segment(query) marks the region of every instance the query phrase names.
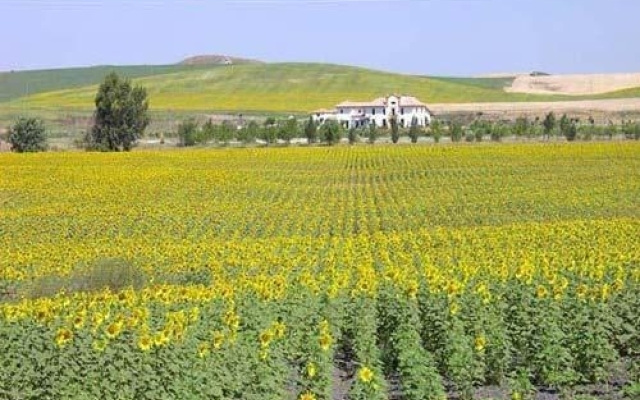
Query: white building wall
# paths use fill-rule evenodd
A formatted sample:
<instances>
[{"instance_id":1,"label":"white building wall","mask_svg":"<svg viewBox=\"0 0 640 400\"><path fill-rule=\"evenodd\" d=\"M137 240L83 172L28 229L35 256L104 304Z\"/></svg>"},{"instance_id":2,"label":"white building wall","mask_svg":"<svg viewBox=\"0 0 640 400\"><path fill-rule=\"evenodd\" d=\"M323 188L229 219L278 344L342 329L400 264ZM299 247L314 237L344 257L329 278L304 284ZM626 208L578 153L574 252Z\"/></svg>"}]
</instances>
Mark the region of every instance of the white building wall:
<instances>
[{"instance_id":1,"label":"white building wall","mask_svg":"<svg viewBox=\"0 0 640 400\"><path fill-rule=\"evenodd\" d=\"M419 126L425 126L431 124L431 116L425 106L403 106L399 103L400 99L395 96L390 96L387 100L387 104L385 107L379 106L370 106L366 107L362 106L343 106L336 108L336 113L326 114L313 114L313 118L321 123L325 120L329 119L333 119L343 124L348 124L349 127L353 127L354 117L358 117L363 116L369 119L369 121L375 123L377 127L389 126L389 118L392 117L394 108L399 125L404 120L403 126L409 127L414 116L416 117Z\"/></svg>"}]
</instances>

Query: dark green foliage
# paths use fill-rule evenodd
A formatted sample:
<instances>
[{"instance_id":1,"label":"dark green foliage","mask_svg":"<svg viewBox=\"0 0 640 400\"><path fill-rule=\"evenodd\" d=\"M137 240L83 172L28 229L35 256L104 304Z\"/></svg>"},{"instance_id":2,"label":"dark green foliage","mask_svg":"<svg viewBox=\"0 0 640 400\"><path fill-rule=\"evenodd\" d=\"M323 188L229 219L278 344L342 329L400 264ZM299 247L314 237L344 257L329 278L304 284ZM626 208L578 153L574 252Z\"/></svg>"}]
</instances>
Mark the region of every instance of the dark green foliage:
<instances>
[{"instance_id":1,"label":"dark green foliage","mask_svg":"<svg viewBox=\"0 0 640 400\"><path fill-rule=\"evenodd\" d=\"M198 126L197 122L193 118L188 120L184 121L178 126L177 134L178 138L178 145L184 147L193 146L198 143Z\"/></svg>"},{"instance_id":2,"label":"dark green foliage","mask_svg":"<svg viewBox=\"0 0 640 400\"><path fill-rule=\"evenodd\" d=\"M432 121L429 129L435 143L439 143L440 140L443 134L443 130L442 125L439 120L436 120Z\"/></svg>"},{"instance_id":3,"label":"dark green foliage","mask_svg":"<svg viewBox=\"0 0 640 400\"><path fill-rule=\"evenodd\" d=\"M291 140L299 136L299 128L298 123L296 119L292 117L290 117L279 125L278 130L278 139L285 141L287 144L291 142Z\"/></svg>"},{"instance_id":4,"label":"dark green foliage","mask_svg":"<svg viewBox=\"0 0 640 400\"><path fill-rule=\"evenodd\" d=\"M232 122L228 121L223 121L223 123L217 126L215 137L216 140L226 146L234 137L235 131L236 129Z\"/></svg>"},{"instance_id":5,"label":"dark green foliage","mask_svg":"<svg viewBox=\"0 0 640 400\"><path fill-rule=\"evenodd\" d=\"M367 133L367 139L368 143L373 144L376 140L378 136L378 130L374 122L373 122L369 125Z\"/></svg>"},{"instance_id":6,"label":"dark green foliage","mask_svg":"<svg viewBox=\"0 0 640 400\"><path fill-rule=\"evenodd\" d=\"M237 132L237 139L241 142L246 144L255 142L256 139L259 135L260 127L256 121L250 121L247 126L244 127Z\"/></svg>"},{"instance_id":7,"label":"dark green foliage","mask_svg":"<svg viewBox=\"0 0 640 400\"><path fill-rule=\"evenodd\" d=\"M397 119L396 117L393 117L389 119L391 130L391 138L393 143L397 143L399 140L400 135L399 132L399 128L398 124Z\"/></svg>"},{"instance_id":8,"label":"dark green foliage","mask_svg":"<svg viewBox=\"0 0 640 400\"><path fill-rule=\"evenodd\" d=\"M275 117L270 116L272 117L267 117L264 123L264 126L271 126L276 124L276 120Z\"/></svg>"},{"instance_id":9,"label":"dark green foliage","mask_svg":"<svg viewBox=\"0 0 640 400\"><path fill-rule=\"evenodd\" d=\"M216 127L213 123L212 119L208 119L202 126L201 129L197 132L196 137L196 142L200 144L209 142L214 140L216 136Z\"/></svg>"},{"instance_id":10,"label":"dark green foliage","mask_svg":"<svg viewBox=\"0 0 640 400\"><path fill-rule=\"evenodd\" d=\"M260 130L259 134L259 138L263 141L268 145L276 142L277 140L277 136L278 132L274 122L273 124L266 124L265 122L265 126Z\"/></svg>"},{"instance_id":11,"label":"dark green foliage","mask_svg":"<svg viewBox=\"0 0 640 400\"><path fill-rule=\"evenodd\" d=\"M20 118L11 128L8 136L8 140L12 147L12 151L21 153L24 152L38 152L47 150L47 141L44 124L42 120L33 118Z\"/></svg>"},{"instance_id":12,"label":"dark green foliage","mask_svg":"<svg viewBox=\"0 0 640 400\"><path fill-rule=\"evenodd\" d=\"M348 140L349 144L353 145L354 144L358 141L358 130L355 128L350 128L348 132Z\"/></svg>"},{"instance_id":13,"label":"dark green foliage","mask_svg":"<svg viewBox=\"0 0 640 400\"><path fill-rule=\"evenodd\" d=\"M463 130L462 125L458 122L452 122L449 127L449 130L452 142L459 142L462 138L463 134Z\"/></svg>"},{"instance_id":14,"label":"dark green foliage","mask_svg":"<svg viewBox=\"0 0 640 400\"><path fill-rule=\"evenodd\" d=\"M640 140L640 123L631 121L627 121L622 122L622 131L625 136L627 139L631 139Z\"/></svg>"},{"instance_id":15,"label":"dark green foliage","mask_svg":"<svg viewBox=\"0 0 640 400\"><path fill-rule=\"evenodd\" d=\"M330 120L324 122L320 127L320 135L325 142L331 145L339 142L341 135L341 128L337 121Z\"/></svg>"},{"instance_id":16,"label":"dark green foliage","mask_svg":"<svg viewBox=\"0 0 640 400\"><path fill-rule=\"evenodd\" d=\"M316 122L315 122L311 116L310 116L304 126L304 131L305 137L307 140L309 144L313 143L317 140L318 130Z\"/></svg>"},{"instance_id":17,"label":"dark green foliage","mask_svg":"<svg viewBox=\"0 0 640 400\"><path fill-rule=\"evenodd\" d=\"M572 140L568 138L571 134L570 129L571 131L571 126L573 122L567 115L568 114L563 114L560 120L558 125L559 125L560 134L569 140Z\"/></svg>"},{"instance_id":18,"label":"dark green foliage","mask_svg":"<svg viewBox=\"0 0 640 400\"><path fill-rule=\"evenodd\" d=\"M502 139L510 134L510 128L506 124L497 122L499 123L494 123L490 130L490 137L492 141L498 142L502 140Z\"/></svg>"},{"instance_id":19,"label":"dark green foliage","mask_svg":"<svg viewBox=\"0 0 640 400\"><path fill-rule=\"evenodd\" d=\"M421 133L421 129L418 125L417 117L414 116L411 121L411 125L408 134L410 138L412 143L417 143L419 137Z\"/></svg>"},{"instance_id":20,"label":"dark green foliage","mask_svg":"<svg viewBox=\"0 0 640 400\"><path fill-rule=\"evenodd\" d=\"M129 151L143 134L150 121L148 114L149 103L147 99L147 94L145 89L141 87L133 87L128 79L122 79L114 72L106 76L98 91L95 100L94 124L86 139L88 148L106 151Z\"/></svg>"},{"instance_id":21,"label":"dark green foliage","mask_svg":"<svg viewBox=\"0 0 640 400\"><path fill-rule=\"evenodd\" d=\"M517 138L521 138L529 135L531 130L532 124L526 116L521 116L516 119L513 128L513 133Z\"/></svg>"},{"instance_id":22,"label":"dark green foliage","mask_svg":"<svg viewBox=\"0 0 640 400\"><path fill-rule=\"evenodd\" d=\"M488 121L476 119L471 125L470 128L473 134L475 141L481 142L485 136L491 136L492 128L492 124Z\"/></svg>"},{"instance_id":23,"label":"dark green foliage","mask_svg":"<svg viewBox=\"0 0 640 400\"><path fill-rule=\"evenodd\" d=\"M556 124L556 120L555 116L553 112L549 112L545 117L545 118L543 122L544 132L544 137L545 135L548 139L552 135L555 129Z\"/></svg>"},{"instance_id":24,"label":"dark green foliage","mask_svg":"<svg viewBox=\"0 0 640 400\"><path fill-rule=\"evenodd\" d=\"M468 142L473 142L475 139L475 135L473 131L469 130L468 129L465 135L465 141Z\"/></svg>"}]
</instances>

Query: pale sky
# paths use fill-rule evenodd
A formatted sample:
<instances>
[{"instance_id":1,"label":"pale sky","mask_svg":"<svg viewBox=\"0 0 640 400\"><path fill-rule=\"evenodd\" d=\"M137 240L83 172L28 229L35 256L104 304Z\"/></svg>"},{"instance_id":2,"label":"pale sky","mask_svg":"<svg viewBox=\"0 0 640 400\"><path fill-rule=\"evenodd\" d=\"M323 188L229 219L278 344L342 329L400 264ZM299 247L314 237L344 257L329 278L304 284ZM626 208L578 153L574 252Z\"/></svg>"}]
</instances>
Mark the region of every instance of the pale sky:
<instances>
[{"instance_id":1,"label":"pale sky","mask_svg":"<svg viewBox=\"0 0 640 400\"><path fill-rule=\"evenodd\" d=\"M222 54L259 59L270 62L289 61L324 62L362 66L397 72L433 75L472 75L497 72L526 72L537 70L554 73L640 72L640 50L636 42L640 36L640 0L296 0L138 0L0 0L0 70L36 69L107 64L170 64L188 56L200 54Z\"/></svg>"}]
</instances>

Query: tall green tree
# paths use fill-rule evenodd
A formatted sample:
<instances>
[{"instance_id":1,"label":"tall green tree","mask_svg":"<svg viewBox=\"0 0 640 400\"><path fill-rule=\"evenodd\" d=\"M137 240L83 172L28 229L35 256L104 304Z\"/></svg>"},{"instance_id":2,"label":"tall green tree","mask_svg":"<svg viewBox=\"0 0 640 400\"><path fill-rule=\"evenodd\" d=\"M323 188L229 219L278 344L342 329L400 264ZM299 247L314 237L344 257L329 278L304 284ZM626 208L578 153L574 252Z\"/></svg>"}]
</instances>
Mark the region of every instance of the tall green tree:
<instances>
[{"instance_id":1,"label":"tall green tree","mask_svg":"<svg viewBox=\"0 0 640 400\"><path fill-rule=\"evenodd\" d=\"M368 143L373 144L376 140L378 136L378 131L375 122L372 121L369 125L368 131L367 134L368 139Z\"/></svg>"},{"instance_id":2,"label":"tall green tree","mask_svg":"<svg viewBox=\"0 0 640 400\"><path fill-rule=\"evenodd\" d=\"M574 141L577 135L577 129L575 121L571 119L565 114L563 114L559 122L559 126L560 132L568 141Z\"/></svg>"},{"instance_id":3,"label":"tall green tree","mask_svg":"<svg viewBox=\"0 0 640 400\"><path fill-rule=\"evenodd\" d=\"M130 81L119 77L116 73L112 72L106 76L97 93L95 100L94 124L87 137L88 146L98 149L109 151L129 151L143 134L150 121L148 110L149 104L146 89L139 86L133 87Z\"/></svg>"},{"instance_id":4,"label":"tall green tree","mask_svg":"<svg viewBox=\"0 0 640 400\"><path fill-rule=\"evenodd\" d=\"M412 143L417 143L421 130L419 126L418 127L418 122L417 117L414 116L411 121L410 130L409 128L409 133L408 133Z\"/></svg>"},{"instance_id":5,"label":"tall green tree","mask_svg":"<svg viewBox=\"0 0 640 400\"><path fill-rule=\"evenodd\" d=\"M463 129L462 125L458 122L452 122L449 127L450 134L452 142L458 142L462 139L463 133Z\"/></svg>"},{"instance_id":6,"label":"tall green tree","mask_svg":"<svg viewBox=\"0 0 640 400\"><path fill-rule=\"evenodd\" d=\"M47 150L47 141L44 124L42 120L34 118L19 118L17 122L10 128L9 133L8 140L11 145L12 151L21 153L24 152L38 152Z\"/></svg>"},{"instance_id":7,"label":"tall green tree","mask_svg":"<svg viewBox=\"0 0 640 400\"><path fill-rule=\"evenodd\" d=\"M396 117L389 118L389 119L391 130L391 138L393 143L397 143L399 140L400 135L399 132L399 128L398 124L397 119Z\"/></svg>"},{"instance_id":8,"label":"tall green tree","mask_svg":"<svg viewBox=\"0 0 640 400\"><path fill-rule=\"evenodd\" d=\"M549 112L545 117L545 118L543 122L544 131L543 132L547 139L549 139L555 128L556 124L556 120L555 115L553 112Z\"/></svg>"},{"instance_id":9,"label":"tall green tree","mask_svg":"<svg viewBox=\"0 0 640 400\"><path fill-rule=\"evenodd\" d=\"M440 140L443 134L443 129L442 125L439 120L436 119L431 122L429 129L429 131L432 136L435 143L439 143Z\"/></svg>"},{"instance_id":10,"label":"tall green tree","mask_svg":"<svg viewBox=\"0 0 640 400\"><path fill-rule=\"evenodd\" d=\"M315 121L314 122L313 117L310 116L306 123L305 124L304 129L304 133L307 140L309 144L314 143L317 139L317 125Z\"/></svg>"},{"instance_id":11,"label":"tall green tree","mask_svg":"<svg viewBox=\"0 0 640 400\"><path fill-rule=\"evenodd\" d=\"M517 138L521 138L525 136L528 136L531 130L531 125L532 125L527 116L519 116L515 121L513 128L513 133Z\"/></svg>"}]
</instances>

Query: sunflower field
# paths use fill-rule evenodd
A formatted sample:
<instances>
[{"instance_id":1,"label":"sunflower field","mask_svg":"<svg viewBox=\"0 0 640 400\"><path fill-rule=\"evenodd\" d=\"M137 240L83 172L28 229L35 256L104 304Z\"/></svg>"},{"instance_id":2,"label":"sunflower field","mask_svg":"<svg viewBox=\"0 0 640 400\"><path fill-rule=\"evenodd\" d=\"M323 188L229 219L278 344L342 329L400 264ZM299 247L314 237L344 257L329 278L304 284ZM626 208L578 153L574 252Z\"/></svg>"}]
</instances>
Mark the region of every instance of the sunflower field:
<instances>
[{"instance_id":1,"label":"sunflower field","mask_svg":"<svg viewBox=\"0 0 640 400\"><path fill-rule=\"evenodd\" d=\"M402 398L410 400L477 399L482 388L496 388L496 397L526 400L541 392L570 396L584 387L609 388L613 396L634 396L640 377L640 145L634 141L561 144L497 144L425 146L356 146L180 150L119 153L0 154L0 294L0 382L0 399L296 399L305 400ZM46 282L68 281L99 264L108 269L112 259L145 276L141 283L115 290L94 285L91 291L69 285L55 292L39 290Z\"/></svg>"}]
</instances>

